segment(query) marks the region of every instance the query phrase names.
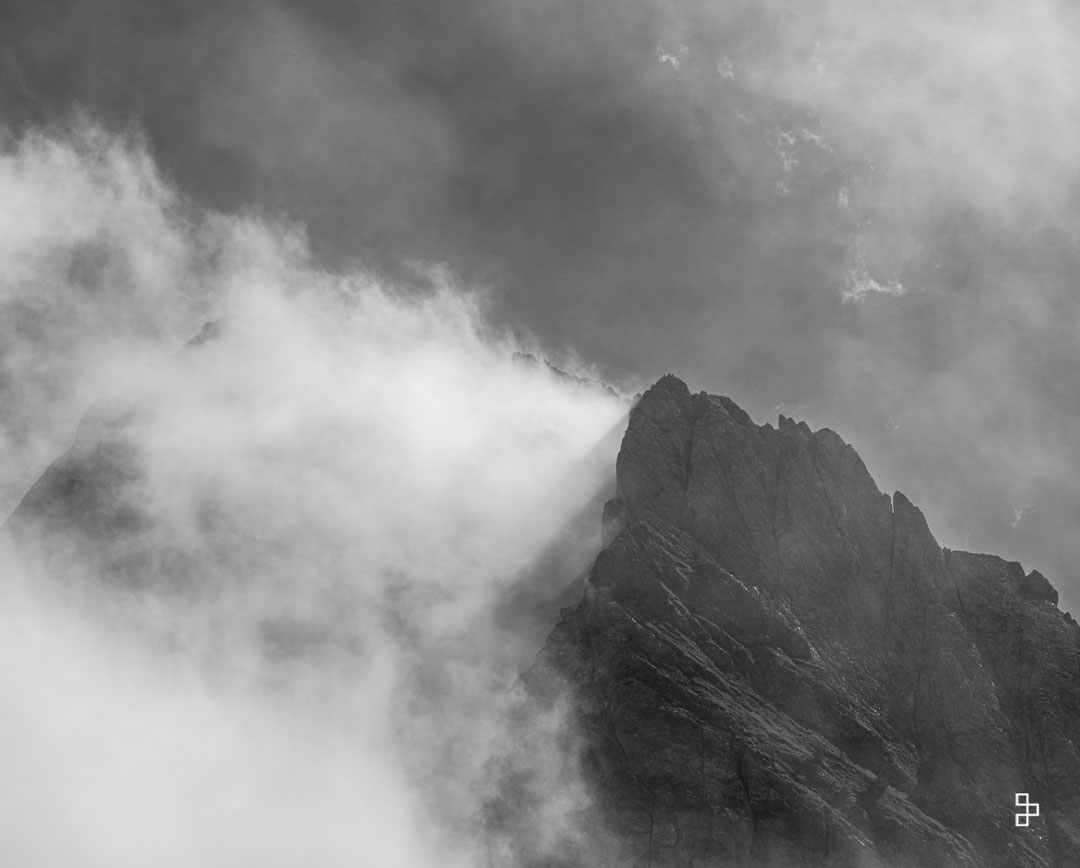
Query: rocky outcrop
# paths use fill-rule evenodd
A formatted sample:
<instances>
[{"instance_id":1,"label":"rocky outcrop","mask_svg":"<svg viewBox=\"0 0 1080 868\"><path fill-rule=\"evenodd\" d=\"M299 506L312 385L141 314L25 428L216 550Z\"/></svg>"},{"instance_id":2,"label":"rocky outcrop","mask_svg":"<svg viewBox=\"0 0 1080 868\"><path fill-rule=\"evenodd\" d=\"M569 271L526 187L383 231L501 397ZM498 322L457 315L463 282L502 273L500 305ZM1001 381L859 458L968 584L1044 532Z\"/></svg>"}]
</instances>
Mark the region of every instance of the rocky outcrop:
<instances>
[{"instance_id":1,"label":"rocky outcrop","mask_svg":"<svg viewBox=\"0 0 1080 868\"><path fill-rule=\"evenodd\" d=\"M80 424L72 447L52 463L24 496L16 509L3 525L3 534L28 558L27 563L62 563L68 571L82 568L87 575L116 577L121 583L138 574L140 565L152 554L146 549L136 553L130 541L145 537L152 520L133 495L143 474L138 435L141 413L125 402L103 401L92 406Z\"/></svg>"},{"instance_id":2,"label":"rocky outcrop","mask_svg":"<svg viewBox=\"0 0 1080 868\"><path fill-rule=\"evenodd\" d=\"M1080 864L1080 629L1056 609L1057 594L1043 576L990 556L942 550L918 508L900 494L881 494L860 458L838 435L781 417L777 428L757 425L729 399L691 392L670 375L648 390L632 413L618 459L616 497L603 510L604 543L576 609L567 609L524 680L537 697L571 699L583 745L583 763L605 823L628 848L617 861L645 866L1068 866ZM1026 791L1042 810L1029 828L1015 827L1013 798Z\"/></svg>"}]
</instances>

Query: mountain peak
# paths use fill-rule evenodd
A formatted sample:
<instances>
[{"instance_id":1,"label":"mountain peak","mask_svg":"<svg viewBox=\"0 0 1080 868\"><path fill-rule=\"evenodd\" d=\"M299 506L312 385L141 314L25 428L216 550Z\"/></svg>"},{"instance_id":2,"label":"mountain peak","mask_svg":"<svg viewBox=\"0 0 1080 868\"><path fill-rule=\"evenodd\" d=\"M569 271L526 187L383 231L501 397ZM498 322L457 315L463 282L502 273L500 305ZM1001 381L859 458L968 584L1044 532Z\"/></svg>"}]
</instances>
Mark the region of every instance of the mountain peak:
<instances>
[{"instance_id":1,"label":"mountain peak","mask_svg":"<svg viewBox=\"0 0 1080 868\"><path fill-rule=\"evenodd\" d=\"M690 392L684 382L668 374L646 392L631 414L617 462L616 496L604 509L604 543L578 609L554 631L526 680L568 684L604 817L643 865L799 865L1062 866L1080 863L1080 697L1080 631L1056 610L1056 592L1041 573L1019 574L997 557L942 550L918 507L900 492L883 495L856 452L835 433L780 416L778 429L757 425L730 399ZM1025 790L1045 801L1046 838L1019 837L1012 823L1011 794Z\"/></svg>"}]
</instances>

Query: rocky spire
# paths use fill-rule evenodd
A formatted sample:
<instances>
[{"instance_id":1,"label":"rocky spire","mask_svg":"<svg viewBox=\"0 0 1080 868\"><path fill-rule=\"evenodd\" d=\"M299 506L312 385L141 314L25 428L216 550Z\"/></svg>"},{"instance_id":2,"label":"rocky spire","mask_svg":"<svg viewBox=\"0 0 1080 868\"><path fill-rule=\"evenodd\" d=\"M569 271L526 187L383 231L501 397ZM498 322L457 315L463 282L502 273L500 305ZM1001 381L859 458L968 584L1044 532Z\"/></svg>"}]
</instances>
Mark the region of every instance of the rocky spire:
<instances>
[{"instance_id":1,"label":"rocky spire","mask_svg":"<svg viewBox=\"0 0 1080 868\"><path fill-rule=\"evenodd\" d=\"M995 557L942 550L919 509L901 493L881 494L859 456L836 433L780 417L778 427L758 426L728 398L690 393L684 382L667 375L646 392L631 414L617 463L617 496L604 509L605 545L587 581L582 602L555 628L525 680L540 695L575 699L590 777L604 821L641 865L799 866L1063 866L1080 864L1080 631L1056 606L1057 594L1045 577ZM1013 796L1024 791L1043 806L1040 818L1029 830L1014 827Z\"/></svg>"}]
</instances>

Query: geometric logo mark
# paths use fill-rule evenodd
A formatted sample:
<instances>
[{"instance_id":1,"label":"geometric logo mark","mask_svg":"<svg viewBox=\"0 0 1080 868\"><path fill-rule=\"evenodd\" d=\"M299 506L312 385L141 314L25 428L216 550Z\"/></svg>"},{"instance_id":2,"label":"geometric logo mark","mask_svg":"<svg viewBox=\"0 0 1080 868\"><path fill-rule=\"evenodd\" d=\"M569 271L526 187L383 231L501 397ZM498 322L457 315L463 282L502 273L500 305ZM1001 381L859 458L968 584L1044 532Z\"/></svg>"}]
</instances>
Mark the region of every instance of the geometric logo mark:
<instances>
[{"instance_id":1,"label":"geometric logo mark","mask_svg":"<svg viewBox=\"0 0 1080 868\"><path fill-rule=\"evenodd\" d=\"M1030 818L1040 816L1039 804L1030 802L1028 793L1017 793L1015 796L1015 807L1023 809L1023 813L1017 813L1015 817L1015 825L1018 827L1028 827L1030 824Z\"/></svg>"}]
</instances>

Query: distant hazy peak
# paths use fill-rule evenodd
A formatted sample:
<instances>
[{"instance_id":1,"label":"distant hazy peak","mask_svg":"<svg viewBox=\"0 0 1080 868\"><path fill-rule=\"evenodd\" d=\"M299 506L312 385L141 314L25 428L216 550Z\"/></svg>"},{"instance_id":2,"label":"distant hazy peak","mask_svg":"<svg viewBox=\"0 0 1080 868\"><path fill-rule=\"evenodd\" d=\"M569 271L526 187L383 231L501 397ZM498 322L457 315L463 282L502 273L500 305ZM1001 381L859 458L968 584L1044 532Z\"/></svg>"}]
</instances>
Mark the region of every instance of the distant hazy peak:
<instances>
[{"instance_id":1,"label":"distant hazy peak","mask_svg":"<svg viewBox=\"0 0 1080 868\"><path fill-rule=\"evenodd\" d=\"M552 364L546 359L540 359L531 353L515 352L511 358L514 363L526 366L545 369L559 378L590 389L600 390L613 397L618 398L622 397L618 391L608 384L600 380L574 375L567 372Z\"/></svg>"}]
</instances>

